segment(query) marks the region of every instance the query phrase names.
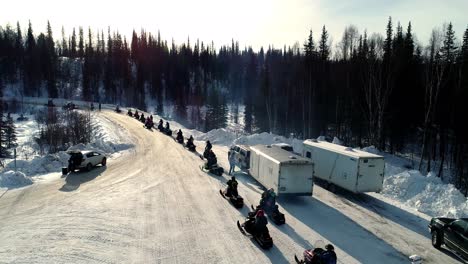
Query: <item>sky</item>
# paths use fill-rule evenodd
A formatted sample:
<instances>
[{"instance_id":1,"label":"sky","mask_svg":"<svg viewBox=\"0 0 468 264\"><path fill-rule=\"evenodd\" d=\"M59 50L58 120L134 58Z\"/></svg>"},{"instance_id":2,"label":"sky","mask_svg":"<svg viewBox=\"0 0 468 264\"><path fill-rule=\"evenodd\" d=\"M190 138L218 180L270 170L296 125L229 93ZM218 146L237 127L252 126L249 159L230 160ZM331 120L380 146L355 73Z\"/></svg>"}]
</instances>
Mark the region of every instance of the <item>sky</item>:
<instances>
[{"instance_id":1,"label":"sky","mask_svg":"<svg viewBox=\"0 0 468 264\"><path fill-rule=\"evenodd\" d=\"M71 33L73 27L83 26L86 30L89 26L94 32L98 29L107 32L108 26L129 38L134 28L138 32L143 28L150 32L160 31L162 38L169 41L173 38L178 43L185 42L189 36L192 43L197 39L206 42L214 41L216 47L226 44L230 44L232 39L239 41L240 47L251 46L257 51L261 46L266 47L270 44L278 48L298 42L303 44L308 35L309 30L313 30L315 40L319 40L321 28L325 25L331 37L332 45L336 45L340 40L346 26L352 24L358 27L361 34L365 29L369 34L375 32L384 34L389 15L391 16L395 26L400 21L405 30L410 20L418 41L423 45L427 44L431 32L434 27L441 27L445 23L452 21L458 40L461 40L464 31L468 26L468 0L301 0L148 0L117 0L109 1L97 0L63 1L51 0L3 0L0 6L0 25L4 26L8 23L15 27L18 20L25 34L28 20L31 20L35 34L46 31L47 19L51 23L55 39L61 38L61 29L63 24L67 35Z\"/></svg>"}]
</instances>

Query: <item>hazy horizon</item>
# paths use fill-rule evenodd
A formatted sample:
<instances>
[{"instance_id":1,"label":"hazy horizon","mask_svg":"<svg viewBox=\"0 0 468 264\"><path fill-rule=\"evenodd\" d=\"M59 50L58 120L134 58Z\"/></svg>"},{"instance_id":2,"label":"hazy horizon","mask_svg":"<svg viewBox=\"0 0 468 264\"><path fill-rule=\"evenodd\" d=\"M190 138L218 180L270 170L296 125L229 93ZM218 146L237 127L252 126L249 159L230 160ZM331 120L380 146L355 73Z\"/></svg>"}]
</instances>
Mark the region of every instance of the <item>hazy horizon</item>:
<instances>
[{"instance_id":1,"label":"hazy horizon","mask_svg":"<svg viewBox=\"0 0 468 264\"><path fill-rule=\"evenodd\" d=\"M72 34L72 28L82 26L86 34L89 26L94 33L103 29L106 35L109 25L112 31L118 31L130 40L133 29L139 34L142 28L154 34L160 31L163 39L169 40L174 39L176 43L186 42L189 36L192 44L198 39L206 43L213 41L217 49L222 45L230 44L232 39L239 41L240 47L252 46L254 50L271 45L276 47L291 46L296 42L302 45L308 35L309 30L313 29L315 41L319 40L321 28L326 25L333 47L339 42L346 26L353 24L362 32L384 34L388 16L392 17L394 27L400 22L405 31L409 21L411 21L416 39L424 46L428 41L430 33L434 27L441 27L445 23L452 22L459 42L468 24L468 17L462 12L468 9L468 1L452 0L443 2L432 0L427 1L417 0L409 2L402 0L387 0L380 2L368 0L357 0L315 1L295 0L286 2L261 0L253 2L245 0L236 1L235 5L228 1L203 0L197 1L155 1L135 0L130 3L120 0L109 3L85 0L71 7L52 0L35 1L17 0L3 4L0 23L2 27L8 24L15 28L18 20L25 34L30 19L35 34L46 31L46 24L49 19L56 40L61 38L61 29L63 24L67 36Z\"/></svg>"}]
</instances>

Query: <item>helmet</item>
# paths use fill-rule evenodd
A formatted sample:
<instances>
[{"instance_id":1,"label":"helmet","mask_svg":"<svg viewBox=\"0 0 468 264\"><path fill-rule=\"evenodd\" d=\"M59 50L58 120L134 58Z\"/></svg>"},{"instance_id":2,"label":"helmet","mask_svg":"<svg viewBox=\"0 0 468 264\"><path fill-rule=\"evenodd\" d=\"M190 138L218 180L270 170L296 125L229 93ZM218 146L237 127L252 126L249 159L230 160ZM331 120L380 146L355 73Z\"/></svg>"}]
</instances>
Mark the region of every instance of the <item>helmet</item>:
<instances>
[{"instance_id":1,"label":"helmet","mask_svg":"<svg viewBox=\"0 0 468 264\"><path fill-rule=\"evenodd\" d=\"M333 251L334 250L334 246L330 244L327 244L325 247L325 249L329 251Z\"/></svg>"},{"instance_id":2,"label":"helmet","mask_svg":"<svg viewBox=\"0 0 468 264\"><path fill-rule=\"evenodd\" d=\"M256 216L259 217L263 217L264 215L264 210L261 209L257 211Z\"/></svg>"},{"instance_id":3,"label":"helmet","mask_svg":"<svg viewBox=\"0 0 468 264\"><path fill-rule=\"evenodd\" d=\"M236 180L234 175L233 177L232 175L231 180L235 181Z\"/></svg>"},{"instance_id":4,"label":"helmet","mask_svg":"<svg viewBox=\"0 0 468 264\"><path fill-rule=\"evenodd\" d=\"M208 140L205 142L208 144L211 142Z\"/></svg>"}]
</instances>

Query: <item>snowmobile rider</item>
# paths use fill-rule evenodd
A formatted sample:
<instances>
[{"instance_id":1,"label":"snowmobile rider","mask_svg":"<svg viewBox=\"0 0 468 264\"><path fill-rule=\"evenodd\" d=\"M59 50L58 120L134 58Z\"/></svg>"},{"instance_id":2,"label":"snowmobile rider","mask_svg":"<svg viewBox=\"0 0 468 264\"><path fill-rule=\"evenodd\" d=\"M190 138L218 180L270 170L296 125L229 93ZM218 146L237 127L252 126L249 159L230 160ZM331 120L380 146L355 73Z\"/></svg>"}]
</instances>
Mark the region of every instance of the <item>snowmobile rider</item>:
<instances>
[{"instance_id":1,"label":"snowmobile rider","mask_svg":"<svg viewBox=\"0 0 468 264\"><path fill-rule=\"evenodd\" d=\"M158 125L158 129L161 130L163 129L163 121L164 120L160 119Z\"/></svg>"},{"instance_id":2,"label":"snowmobile rider","mask_svg":"<svg viewBox=\"0 0 468 264\"><path fill-rule=\"evenodd\" d=\"M187 147L193 146L195 144L193 143L194 139L192 135L187 139L187 144L186 142Z\"/></svg>"},{"instance_id":3,"label":"snowmobile rider","mask_svg":"<svg viewBox=\"0 0 468 264\"><path fill-rule=\"evenodd\" d=\"M267 232L267 226L268 222L264 212L262 209L258 210L255 216L255 232L258 234L263 234L266 230Z\"/></svg>"},{"instance_id":4,"label":"snowmobile rider","mask_svg":"<svg viewBox=\"0 0 468 264\"><path fill-rule=\"evenodd\" d=\"M227 181L227 186L226 196L232 196L237 197L238 195L238 191L237 189L238 183L235 177L233 175L230 180Z\"/></svg>"},{"instance_id":5,"label":"snowmobile rider","mask_svg":"<svg viewBox=\"0 0 468 264\"><path fill-rule=\"evenodd\" d=\"M207 143L206 144L205 151L208 151L212 149L212 145L209 140L205 142Z\"/></svg>"},{"instance_id":6,"label":"snowmobile rider","mask_svg":"<svg viewBox=\"0 0 468 264\"><path fill-rule=\"evenodd\" d=\"M140 121L143 122L147 121L146 120L145 117L143 113L141 113L140 117Z\"/></svg>"},{"instance_id":7,"label":"snowmobile rider","mask_svg":"<svg viewBox=\"0 0 468 264\"><path fill-rule=\"evenodd\" d=\"M337 262L337 258L336 254L334 250L334 246L330 244L327 244L325 247L326 251L325 251L320 255L322 262L322 263L329 264L336 264Z\"/></svg>"},{"instance_id":8,"label":"snowmobile rider","mask_svg":"<svg viewBox=\"0 0 468 264\"><path fill-rule=\"evenodd\" d=\"M259 206L263 209L267 211L271 211L274 207L276 203L276 195L273 188L270 188L270 189L264 192L260 201L260 205Z\"/></svg>"},{"instance_id":9,"label":"snowmobile rider","mask_svg":"<svg viewBox=\"0 0 468 264\"><path fill-rule=\"evenodd\" d=\"M177 131L177 136L176 137L177 141L182 141L183 139L183 134L180 128L178 132Z\"/></svg>"},{"instance_id":10,"label":"snowmobile rider","mask_svg":"<svg viewBox=\"0 0 468 264\"><path fill-rule=\"evenodd\" d=\"M139 119L139 117L138 110L135 110L134 117L138 119Z\"/></svg>"},{"instance_id":11,"label":"snowmobile rider","mask_svg":"<svg viewBox=\"0 0 468 264\"><path fill-rule=\"evenodd\" d=\"M170 129L170 126L168 122L166 122L165 129L167 131L171 130Z\"/></svg>"},{"instance_id":12,"label":"snowmobile rider","mask_svg":"<svg viewBox=\"0 0 468 264\"><path fill-rule=\"evenodd\" d=\"M128 109L127 115L128 113L129 116L133 116L133 114L131 110L132 109Z\"/></svg>"},{"instance_id":13,"label":"snowmobile rider","mask_svg":"<svg viewBox=\"0 0 468 264\"><path fill-rule=\"evenodd\" d=\"M217 164L217 160L216 156L212 150L209 150L207 154L207 163L206 165L207 169L211 169L212 166Z\"/></svg>"}]
</instances>

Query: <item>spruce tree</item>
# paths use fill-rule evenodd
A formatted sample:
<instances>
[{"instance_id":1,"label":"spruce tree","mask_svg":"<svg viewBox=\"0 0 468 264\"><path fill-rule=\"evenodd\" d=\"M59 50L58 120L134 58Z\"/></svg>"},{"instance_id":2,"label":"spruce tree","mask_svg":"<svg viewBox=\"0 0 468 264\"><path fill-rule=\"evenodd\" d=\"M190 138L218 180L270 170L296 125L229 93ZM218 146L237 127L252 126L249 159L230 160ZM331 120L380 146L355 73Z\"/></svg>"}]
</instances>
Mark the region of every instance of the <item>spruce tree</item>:
<instances>
[{"instance_id":1,"label":"spruce tree","mask_svg":"<svg viewBox=\"0 0 468 264\"><path fill-rule=\"evenodd\" d=\"M330 49L328 45L328 38L329 36L324 24L322 29L322 33L319 45L319 49L320 59L323 61L327 61L329 57L330 53Z\"/></svg>"},{"instance_id":2,"label":"spruce tree","mask_svg":"<svg viewBox=\"0 0 468 264\"><path fill-rule=\"evenodd\" d=\"M69 55L67 42L64 28L62 25L62 31L61 29L62 37L62 47L61 47L62 49L61 56L68 57Z\"/></svg>"},{"instance_id":3,"label":"spruce tree","mask_svg":"<svg viewBox=\"0 0 468 264\"><path fill-rule=\"evenodd\" d=\"M389 61L392 53L393 34L392 18L390 16L389 18L386 31L386 38L384 42L384 61Z\"/></svg>"},{"instance_id":4,"label":"spruce tree","mask_svg":"<svg viewBox=\"0 0 468 264\"><path fill-rule=\"evenodd\" d=\"M8 114L7 119L5 123L5 129L4 131L5 135L5 139L6 147L9 148L16 146L17 139L15 126L14 123L13 119L10 114Z\"/></svg>"},{"instance_id":5,"label":"spruce tree","mask_svg":"<svg viewBox=\"0 0 468 264\"><path fill-rule=\"evenodd\" d=\"M76 47L77 47L76 36L75 28L73 28L71 40L70 47L70 54L72 58L73 56L73 58L77 56Z\"/></svg>"},{"instance_id":6,"label":"spruce tree","mask_svg":"<svg viewBox=\"0 0 468 264\"><path fill-rule=\"evenodd\" d=\"M453 29L452 23L450 22L448 26L446 31L445 36L443 43L443 47L441 49L441 53L442 58L445 62L450 64L454 63L456 55L457 49L455 45L455 39L456 39L454 30Z\"/></svg>"},{"instance_id":7,"label":"spruce tree","mask_svg":"<svg viewBox=\"0 0 468 264\"><path fill-rule=\"evenodd\" d=\"M84 37L83 28L81 27L79 27L79 36L78 53L78 57L82 58L84 55Z\"/></svg>"}]
</instances>

